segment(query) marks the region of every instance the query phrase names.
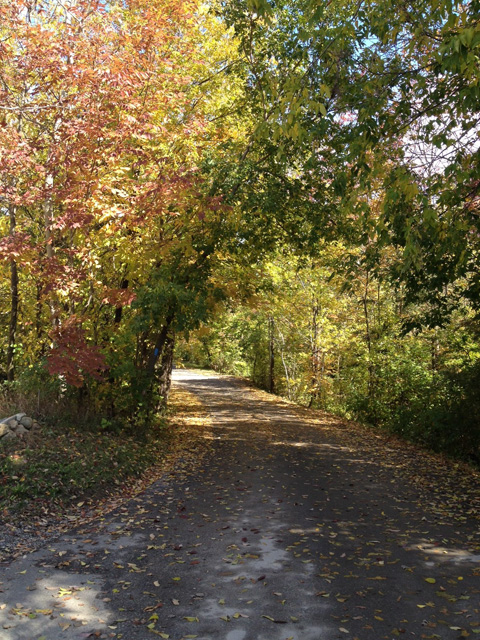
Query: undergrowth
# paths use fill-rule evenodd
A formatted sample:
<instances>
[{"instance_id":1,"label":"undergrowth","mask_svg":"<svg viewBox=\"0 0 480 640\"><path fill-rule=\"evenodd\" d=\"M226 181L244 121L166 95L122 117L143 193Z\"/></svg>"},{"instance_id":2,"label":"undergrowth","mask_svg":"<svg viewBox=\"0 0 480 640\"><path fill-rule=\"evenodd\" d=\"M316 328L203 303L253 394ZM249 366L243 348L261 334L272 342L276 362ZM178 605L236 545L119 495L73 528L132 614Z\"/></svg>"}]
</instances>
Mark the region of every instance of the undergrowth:
<instances>
[{"instance_id":1,"label":"undergrowth","mask_svg":"<svg viewBox=\"0 0 480 640\"><path fill-rule=\"evenodd\" d=\"M39 433L28 438L27 442L13 441L0 444L0 510L6 518L27 510L32 513L61 511L74 501L97 497L110 488L121 484L129 478L137 477L168 453L172 437L164 422L157 421L147 433L114 433L78 430L74 427L43 428Z\"/></svg>"}]
</instances>

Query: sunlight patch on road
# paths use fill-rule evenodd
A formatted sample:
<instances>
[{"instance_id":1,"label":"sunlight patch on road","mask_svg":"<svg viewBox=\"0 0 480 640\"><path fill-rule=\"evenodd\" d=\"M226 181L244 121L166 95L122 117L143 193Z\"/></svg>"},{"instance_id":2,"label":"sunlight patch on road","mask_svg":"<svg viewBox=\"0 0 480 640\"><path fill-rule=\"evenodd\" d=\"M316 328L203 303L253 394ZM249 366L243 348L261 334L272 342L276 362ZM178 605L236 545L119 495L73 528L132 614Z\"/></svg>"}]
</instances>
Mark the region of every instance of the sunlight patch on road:
<instances>
[{"instance_id":1,"label":"sunlight patch on road","mask_svg":"<svg viewBox=\"0 0 480 640\"><path fill-rule=\"evenodd\" d=\"M6 600L7 607L0 611L0 625L2 629L2 640L16 640L44 636L52 640L67 632L76 634L82 632L86 635L97 629L102 629L108 624L112 625L114 621L113 612L109 610L100 597L103 581L92 575L77 575L55 570L47 577L39 577L39 571L31 567L26 572L32 574L30 580L31 584L17 588L10 593L8 587L2 597Z\"/></svg>"},{"instance_id":2,"label":"sunlight patch on road","mask_svg":"<svg viewBox=\"0 0 480 640\"><path fill-rule=\"evenodd\" d=\"M419 550L432 557L437 561L444 562L463 563L468 562L480 564L480 554L466 549L462 549L445 546L425 541L411 545L406 548L410 551L417 551Z\"/></svg>"},{"instance_id":3,"label":"sunlight patch on road","mask_svg":"<svg viewBox=\"0 0 480 640\"><path fill-rule=\"evenodd\" d=\"M276 446L290 446L300 448L312 447L315 448L325 448L342 451L347 451L349 452L353 450L348 447L338 445L334 445L327 443L317 443L306 441L298 441L278 440L270 443L271 445Z\"/></svg>"}]
</instances>

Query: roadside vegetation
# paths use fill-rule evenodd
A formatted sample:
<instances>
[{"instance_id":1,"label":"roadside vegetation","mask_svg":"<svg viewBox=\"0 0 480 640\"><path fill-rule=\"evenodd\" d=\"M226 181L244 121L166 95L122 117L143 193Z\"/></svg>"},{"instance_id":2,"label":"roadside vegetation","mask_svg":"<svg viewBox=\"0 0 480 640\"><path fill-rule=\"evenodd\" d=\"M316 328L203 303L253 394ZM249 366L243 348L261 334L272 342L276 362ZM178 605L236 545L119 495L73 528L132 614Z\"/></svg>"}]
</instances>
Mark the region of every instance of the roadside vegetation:
<instances>
[{"instance_id":1,"label":"roadside vegetation","mask_svg":"<svg viewBox=\"0 0 480 640\"><path fill-rule=\"evenodd\" d=\"M282 255L245 270L245 282L262 282L247 299L225 307L209 325L191 334L188 341L179 341L176 354L186 367L197 365L248 378L257 386L305 406L322 410L371 425L427 447L474 464L480 464L480 357L477 321L473 312L466 307L455 312L443 326L406 331L405 326L415 312L420 313L423 307L411 305L406 309L403 293L359 265L345 288L345 261L349 257L346 248L329 246L314 263L305 264L291 255Z\"/></svg>"},{"instance_id":2,"label":"roadside vegetation","mask_svg":"<svg viewBox=\"0 0 480 640\"><path fill-rule=\"evenodd\" d=\"M26 439L9 440L0 451L0 510L3 526L20 527L26 523L37 528L38 535L73 526L76 522L108 511L121 501L134 495L171 470L174 463L178 471L191 459L200 457L203 449L198 437L208 428L209 422L202 405L192 394L176 389L173 393L168 414L154 419L148 432L143 433L133 430L113 433L107 428L103 432L73 423L42 427L38 432L30 434Z\"/></svg>"}]
</instances>

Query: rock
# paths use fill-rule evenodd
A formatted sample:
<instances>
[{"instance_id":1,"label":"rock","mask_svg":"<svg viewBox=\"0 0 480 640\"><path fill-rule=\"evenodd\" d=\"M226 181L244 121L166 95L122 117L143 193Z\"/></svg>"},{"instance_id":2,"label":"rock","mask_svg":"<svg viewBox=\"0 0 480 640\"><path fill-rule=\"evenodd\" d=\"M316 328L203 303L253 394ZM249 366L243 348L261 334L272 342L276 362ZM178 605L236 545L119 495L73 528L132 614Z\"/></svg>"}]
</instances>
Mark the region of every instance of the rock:
<instances>
[{"instance_id":1,"label":"rock","mask_svg":"<svg viewBox=\"0 0 480 640\"><path fill-rule=\"evenodd\" d=\"M3 423L0 423L0 438L3 438L6 434L10 432L10 429L7 424Z\"/></svg>"},{"instance_id":2,"label":"rock","mask_svg":"<svg viewBox=\"0 0 480 640\"><path fill-rule=\"evenodd\" d=\"M15 429L15 434L18 435L23 435L29 432L28 431L22 424L18 424L16 428Z\"/></svg>"},{"instance_id":3,"label":"rock","mask_svg":"<svg viewBox=\"0 0 480 640\"><path fill-rule=\"evenodd\" d=\"M0 439L12 439L18 436L23 436L28 433L31 429L35 430L40 426L38 422L25 414L26 413L19 413L14 415L0 420Z\"/></svg>"}]
</instances>

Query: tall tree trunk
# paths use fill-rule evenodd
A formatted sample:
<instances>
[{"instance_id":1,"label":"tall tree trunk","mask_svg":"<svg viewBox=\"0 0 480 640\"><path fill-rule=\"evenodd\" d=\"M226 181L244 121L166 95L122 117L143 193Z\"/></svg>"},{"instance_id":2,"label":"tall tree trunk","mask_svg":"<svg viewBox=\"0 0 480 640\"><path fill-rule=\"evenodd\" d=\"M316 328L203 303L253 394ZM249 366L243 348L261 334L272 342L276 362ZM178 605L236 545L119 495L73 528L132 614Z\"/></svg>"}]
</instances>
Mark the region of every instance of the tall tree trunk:
<instances>
[{"instance_id":1,"label":"tall tree trunk","mask_svg":"<svg viewBox=\"0 0 480 640\"><path fill-rule=\"evenodd\" d=\"M174 314L172 313L166 317L165 323L157 337L154 348L151 352L146 368L146 372L149 379L153 379L157 362L163 356L163 352L169 333L170 327L174 318Z\"/></svg>"},{"instance_id":2,"label":"tall tree trunk","mask_svg":"<svg viewBox=\"0 0 480 640\"><path fill-rule=\"evenodd\" d=\"M318 301L315 297L312 301L312 314L311 337L311 360L312 364L311 373L311 389L309 405L311 408L319 394L319 354L320 350L318 344L318 324L319 306Z\"/></svg>"},{"instance_id":3,"label":"tall tree trunk","mask_svg":"<svg viewBox=\"0 0 480 640\"><path fill-rule=\"evenodd\" d=\"M436 330L431 339L431 369L433 372L437 372L439 367L439 350L440 352L438 336Z\"/></svg>"},{"instance_id":4,"label":"tall tree trunk","mask_svg":"<svg viewBox=\"0 0 480 640\"><path fill-rule=\"evenodd\" d=\"M16 260L12 257L10 260L10 312L7 351L6 373L8 381L13 381L15 377L15 364L14 360L15 352L15 346L17 337L18 319L19 293L19 287L18 266ZM17 207L11 202L8 207L9 217L9 234L12 238L16 233L17 219L16 221ZM17 122L17 131L20 135L22 128L22 114L20 110ZM11 186L16 188L16 179L13 179Z\"/></svg>"},{"instance_id":5,"label":"tall tree trunk","mask_svg":"<svg viewBox=\"0 0 480 640\"><path fill-rule=\"evenodd\" d=\"M46 254L49 259L53 258L54 253L52 233L53 213L53 204L51 192L53 187L54 180L52 174L47 174L45 181L46 194L46 198L43 204L44 222L45 236Z\"/></svg>"},{"instance_id":6,"label":"tall tree trunk","mask_svg":"<svg viewBox=\"0 0 480 640\"><path fill-rule=\"evenodd\" d=\"M122 319L123 311L123 305L118 305L115 310L114 323L116 326L120 324ZM112 419L114 417L116 412L115 401L115 393L111 391L111 397L109 409L109 415ZM112 390L113 390L115 383L115 377L110 374L108 380ZM127 289L129 282L123 277L121 284L121 289Z\"/></svg>"},{"instance_id":7,"label":"tall tree trunk","mask_svg":"<svg viewBox=\"0 0 480 640\"><path fill-rule=\"evenodd\" d=\"M10 298L11 302L7 351L7 381L13 381L15 376L14 359L14 355L18 321L18 304L19 300L18 283L18 268L16 260L12 258L10 261ZM9 232L12 237L15 233L16 229L16 207L13 205L9 205Z\"/></svg>"},{"instance_id":8,"label":"tall tree trunk","mask_svg":"<svg viewBox=\"0 0 480 640\"><path fill-rule=\"evenodd\" d=\"M375 384L374 377L374 366L372 360L372 339L370 321L368 306L368 299L370 280L368 271L366 275L365 291L362 300L364 315L366 335L366 340L368 352L368 396L371 400L374 395Z\"/></svg>"},{"instance_id":9,"label":"tall tree trunk","mask_svg":"<svg viewBox=\"0 0 480 640\"><path fill-rule=\"evenodd\" d=\"M172 332L167 336L164 347L160 366L159 385L159 393L161 397L160 404L161 408L165 408L167 404L171 383L171 376L173 367L173 363L175 340L175 334Z\"/></svg>"},{"instance_id":10,"label":"tall tree trunk","mask_svg":"<svg viewBox=\"0 0 480 640\"><path fill-rule=\"evenodd\" d=\"M52 259L54 255L53 234L52 236L53 213L54 209L53 205L52 192L54 181L53 174L47 174L45 181L46 196L43 204L44 224L45 246L46 254L48 259ZM58 306L55 297L55 293L53 293L53 298L49 302L51 321L54 328L59 325Z\"/></svg>"},{"instance_id":11,"label":"tall tree trunk","mask_svg":"<svg viewBox=\"0 0 480 640\"><path fill-rule=\"evenodd\" d=\"M271 315L268 320L269 347L269 372L268 389L270 393L275 393L275 380L274 373L275 361L274 338L274 319Z\"/></svg>"},{"instance_id":12,"label":"tall tree trunk","mask_svg":"<svg viewBox=\"0 0 480 640\"><path fill-rule=\"evenodd\" d=\"M43 331L42 318L42 286L37 279L36 286L35 311L35 330L37 343L39 343Z\"/></svg>"},{"instance_id":13,"label":"tall tree trunk","mask_svg":"<svg viewBox=\"0 0 480 640\"><path fill-rule=\"evenodd\" d=\"M119 304L116 308L115 310L114 323L117 325L121 323L123 312L123 305ZM120 288L123 290L127 289L129 285L129 280L124 277L121 282Z\"/></svg>"}]
</instances>

